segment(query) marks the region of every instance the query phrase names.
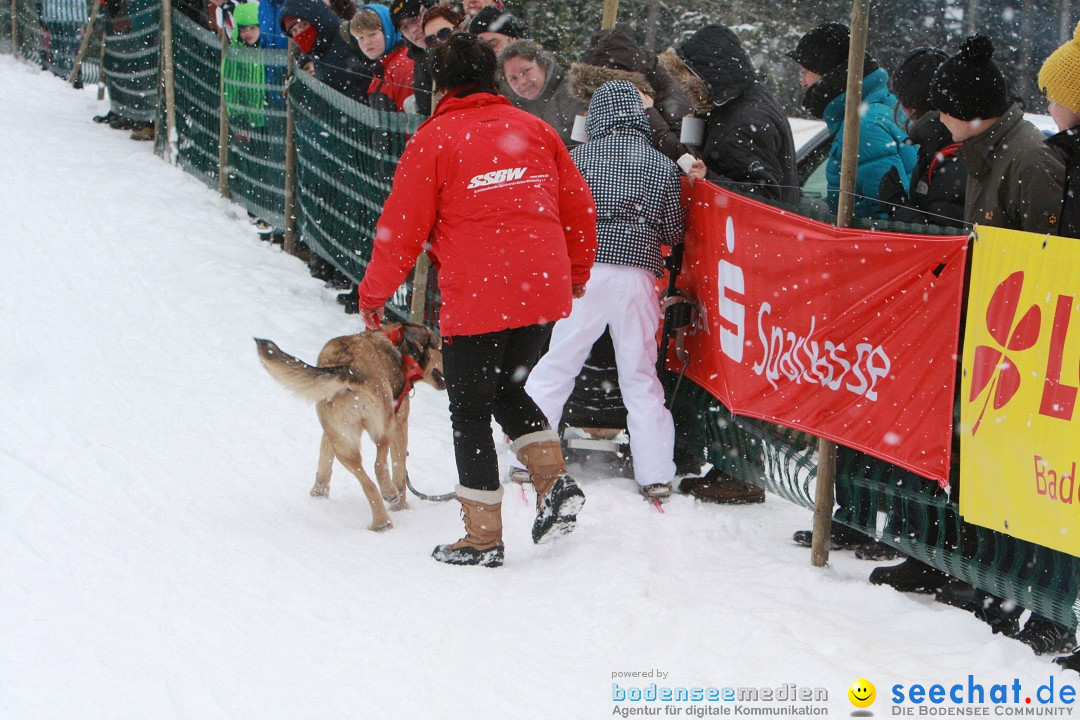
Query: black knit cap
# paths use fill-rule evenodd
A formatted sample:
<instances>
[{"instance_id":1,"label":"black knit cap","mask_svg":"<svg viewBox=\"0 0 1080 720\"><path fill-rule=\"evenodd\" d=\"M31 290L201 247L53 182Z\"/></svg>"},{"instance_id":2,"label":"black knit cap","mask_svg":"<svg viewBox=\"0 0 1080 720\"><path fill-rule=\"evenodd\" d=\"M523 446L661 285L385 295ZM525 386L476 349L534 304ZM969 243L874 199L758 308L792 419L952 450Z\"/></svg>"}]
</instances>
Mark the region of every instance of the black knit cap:
<instances>
[{"instance_id":1,"label":"black knit cap","mask_svg":"<svg viewBox=\"0 0 1080 720\"><path fill-rule=\"evenodd\" d=\"M1004 114L1011 104L1006 80L992 58L994 50L992 42L987 36L976 34L964 40L958 53L942 63L932 78L930 102L934 108L957 119L967 121L979 118L996 118Z\"/></svg>"},{"instance_id":2,"label":"black knit cap","mask_svg":"<svg viewBox=\"0 0 1080 720\"><path fill-rule=\"evenodd\" d=\"M804 68L820 75L825 75L830 71L847 64L849 50L850 34L847 26L838 22L826 22L812 29L801 38L794 50L787 52L786 56L796 61Z\"/></svg>"},{"instance_id":3,"label":"black knit cap","mask_svg":"<svg viewBox=\"0 0 1080 720\"><path fill-rule=\"evenodd\" d=\"M528 38L528 26L525 22L514 15L496 6L486 6L473 19L469 26L469 32L476 34L487 32L499 33L517 39Z\"/></svg>"},{"instance_id":4,"label":"black knit cap","mask_svg":"<svg viewBox=\"0 0 1080 720\"><path fill-rule=\"evenodd\" d=\"M916 111L919 116L933 109L930 99L930 87L935 71L949 57L945 52L935 48L921 47L909 52L901 61L890 77L893 92L903 105Z\"/></svg>"},{"instance_id":5,"label":"black knit cap","mask_svg":"<svg viewBox=\"0 0 1080 720\"><path fill-rule=\"evenodd\" d=\"M395 29L399 29L401 21L415 17L419 17L424 8L433 6L436 3L432 0L393 0L390 5L390 16Z\"/></svg>"}]
</instances>

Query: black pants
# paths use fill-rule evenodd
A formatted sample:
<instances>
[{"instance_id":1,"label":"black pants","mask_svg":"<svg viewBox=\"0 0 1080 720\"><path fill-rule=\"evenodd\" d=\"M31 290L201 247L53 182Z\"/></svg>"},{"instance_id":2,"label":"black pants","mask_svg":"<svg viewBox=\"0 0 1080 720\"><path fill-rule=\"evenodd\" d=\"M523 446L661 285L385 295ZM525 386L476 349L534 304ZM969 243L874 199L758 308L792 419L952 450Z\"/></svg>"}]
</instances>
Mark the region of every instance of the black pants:
<instances>
[{"instance_id":1,"label":"black pants","mask_svg":"<svg viewBox=\"0 0 1080 720\"><path fill-rule=\"evenodd\" d=\"M550 428L546 418L524 390L524 385L550 333L550 325L532 325L478 335L460 335L445 339L442 351L454 440L455 455L460 484L468 488L490 491L500 487L498 464L491 426L492 416L512 440L529 433Z\"/></svg>"}]
</instances>

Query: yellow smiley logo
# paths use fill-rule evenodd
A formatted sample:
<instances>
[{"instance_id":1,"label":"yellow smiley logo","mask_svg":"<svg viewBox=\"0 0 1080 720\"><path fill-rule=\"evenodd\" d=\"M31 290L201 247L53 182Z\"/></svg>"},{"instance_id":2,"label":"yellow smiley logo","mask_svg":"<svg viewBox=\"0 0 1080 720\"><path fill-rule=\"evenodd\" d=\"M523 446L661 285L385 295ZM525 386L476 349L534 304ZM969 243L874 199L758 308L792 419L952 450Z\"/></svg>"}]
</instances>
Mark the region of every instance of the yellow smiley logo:
<instances>
[{"instance_id":1,"label":"yellow smiley logo","mask_svg":"<svg viewBox=\"0 0 1080 720\"><path fill-rule=\"evenodd\" d=\"M876 698L876 690L873 684L864 679L859 679L848 688L848 697L853 706L860 708L867 708L872 704Z\"/></svg>"}]
</instances>

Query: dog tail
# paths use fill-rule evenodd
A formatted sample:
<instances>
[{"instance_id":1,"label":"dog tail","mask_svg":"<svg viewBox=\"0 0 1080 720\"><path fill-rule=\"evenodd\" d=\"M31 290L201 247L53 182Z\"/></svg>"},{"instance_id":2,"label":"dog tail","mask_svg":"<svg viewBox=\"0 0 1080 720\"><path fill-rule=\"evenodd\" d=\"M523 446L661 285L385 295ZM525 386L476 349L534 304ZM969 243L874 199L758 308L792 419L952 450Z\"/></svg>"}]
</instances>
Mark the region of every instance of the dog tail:
<instances>
[{"instance_id":1,"label":"dog tail","mask_svg":"<svg viewBox=\"0 0 1080 720\"><path fill-rule=\"evenodd\" d=\"M314 367L284 352L273 342L269 340L256 338L257 349L262 363L272 377L294 393L314 403L329 398L341 391L355 388L364 384L364 379L360 374L345 366Z\"/></svg>"}]
</instances>

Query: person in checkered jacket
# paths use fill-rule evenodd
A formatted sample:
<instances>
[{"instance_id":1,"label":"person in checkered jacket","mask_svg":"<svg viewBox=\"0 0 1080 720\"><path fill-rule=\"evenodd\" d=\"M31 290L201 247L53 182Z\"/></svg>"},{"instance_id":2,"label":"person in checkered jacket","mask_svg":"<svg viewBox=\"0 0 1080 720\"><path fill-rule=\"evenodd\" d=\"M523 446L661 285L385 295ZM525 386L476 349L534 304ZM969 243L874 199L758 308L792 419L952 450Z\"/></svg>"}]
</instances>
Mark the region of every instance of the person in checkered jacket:
<instances>
[{"instance_id":1,"label":"person in checkered jacket","mask_svg":"<svg viewBox=\"0 0 1080 720\"><path fill-rule=\"evenodd\" d=\"M645 496L662 500L670 495L674 472L674 426L656 370L658 349L656 337L661 317L655 281L663 273L662 246L682 243L686 213L681 203L681 174L677 165L650 145L651 130L640 91L633 83L621 79L600 85L590 100L586 123L588 141L570 152L591 190L597 207L597 256L584 296L575 300L570 315L554 325L549 349L530 374L525 388L553 426L558 428L563 409L592 346L609 326L614 345L619 384L628 413L627 424L636 478Z\"/></svg>"}]
</instances>

